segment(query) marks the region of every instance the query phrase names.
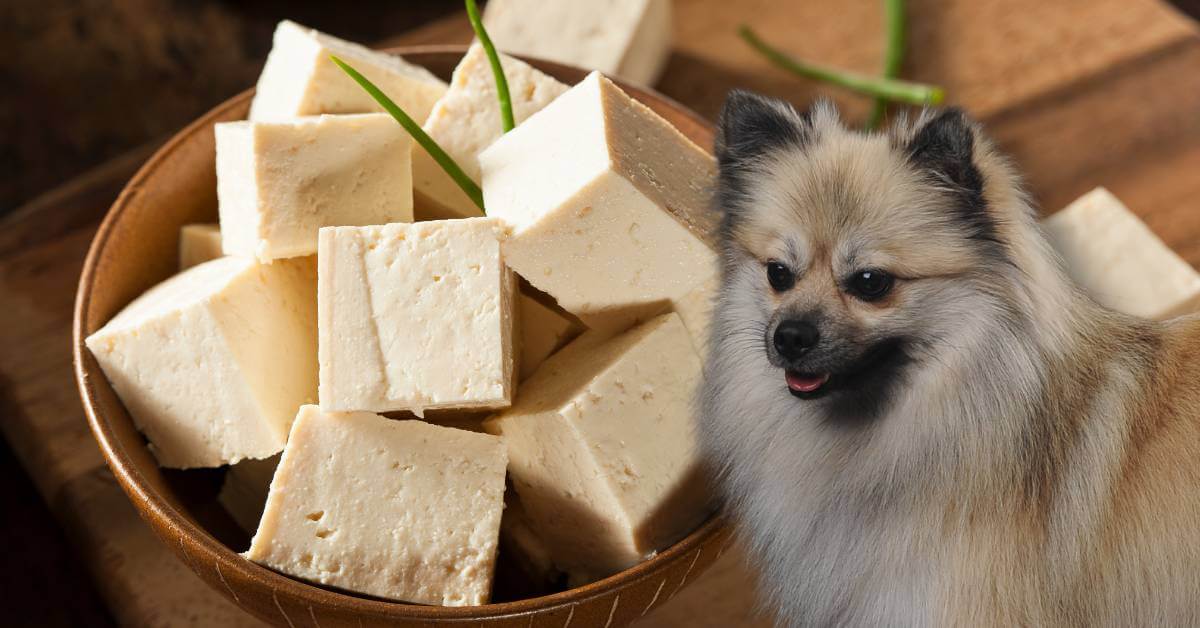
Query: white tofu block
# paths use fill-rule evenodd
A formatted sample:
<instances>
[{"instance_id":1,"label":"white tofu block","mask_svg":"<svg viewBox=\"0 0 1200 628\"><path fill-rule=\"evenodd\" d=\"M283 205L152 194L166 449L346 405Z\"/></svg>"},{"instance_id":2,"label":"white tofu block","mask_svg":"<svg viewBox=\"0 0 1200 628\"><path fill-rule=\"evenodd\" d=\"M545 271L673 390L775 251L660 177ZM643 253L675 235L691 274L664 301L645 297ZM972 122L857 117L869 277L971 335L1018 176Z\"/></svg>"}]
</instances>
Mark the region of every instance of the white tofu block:
<instances>
[{"instance_id":1,"label":"white tofu block","mask_svg":"<svg viewBox=\"0 0 1200 628\"><path fill-rule=\"evenodd\" d=\"M509 475L532 528L545 543L556 565L578 583L602 577L633 565L685 535L709 512L709 495L702 477L691 403L702 365L677 314L669 313L601 343L588 342L590 331L553 356L524 384L513 407L485 421L484 429L502 437L509 454Z\"/></svg>"},{"instance_id":2,"label":"white tofu block","mask_svg":"<svg viewBox=\"0 0 1200 628\"><path fill-rule=\"evenodd\" d=\"M85 341L137 426L150 440L150 448L162 466L172 468L215 467L245 459L269 457L281 451L297 407L316 398L317 373L315 268L313 259L292 260L264 266L246 258L224 257L201 264L165 281L142 295Z\"/></svg>"},{"instance_id":3,"label":"white tofu block","mask_svg":"<svg viewBox=\"0 0 1200 628\"><path fill-rule=\"evenodd\" d=\"M472 45L455 70L449 89L435 105L423 128L477 184L480 180L478 154L503 134L494 76L482 46L477 43ZM416 146L413 153L413 170L414 190L420 200L418 207L418 218L450 218L480 216L479 209L423 148ZM567 90L568 86L546 75L517 59L501 54L501 62L509 87L514 119L518 125Z\"/></svg>"},{"instance_id":4,"label":"white tofu block","mask_svg":"<svg viewBox=\"0 0 1200 628\"><path fill-rule=\"evenodd\" d=\"M716 294L719 287L719 277L714 277L698 285L682 297L673 302L674 310L678 315L692 338L694 346L699 354L704 358L709 340L710 327Z\"/></svg>"},{"instance_id":5,"label":"white tofu block","mask_svg":"<svg viewBox=\"0 0 1200 628\"><path fill-rule=\"evenodd\" d=\"M279 454L265 459L245 459L231 466L227 472L218 495L218 501L241 528L251 535L255 533L262 515L272 479L280 459Z\"/></svg>"},{"instance_id":6,"label":"white tofu block","mask_svg":"<svg viewBox=\"0 0 1200 628\"><path fill-rule=\"evenodd\" d=\"M1065 261L1066 271L1077 284L1103 306L1131 315L1159 319L1190 313L1200 308L1200 274L1162 242L1143 222L1106 189L1098 187L1042 222L1051 243Z\"/></svg>"},{"instance_id":7,"label":"white tofu block","mask_svg":"<svg viewBox=\"0 0 1200 628\"><path fill-rule=\"evenodd\" d=\"M221 235L218 224L204 223L206 224L189 224L182 227L180 232L179 251L179 269L182 271L204 262L223 256Z\"/></svg>"},{"instance_id":8,"label":"white tofu block","mask_svg":"<svg viewBox=\"0 0 1200 628\"><path fill-rule=\"evenodd\" d=\"M424 68L409 63L398 56L380 52L318 32L284 19L279 23L274 34L273 45L257 84L249 115L250 121L278 120L329 113L334 114L379 112L384 111L364 90L329 59L334 54L353 67L378 87L415 120L423 120L446 89L446 84Z\"/></svg>"},{"instance_id":9,"label":"white tofu block","mask_svg":"<svg viewBox=\"0 0 1200 628\"><path fill-rule=\"evenodd\" d=\"M584 331L583 326L564 313L539 301L535 298L521 293L518 300L520 311L519 319L521 328L520 381L528 379L542 362L568 342Z\"/></svg>"},{"instance_id":10,"label":"white tofu block","mask_svg":"<svg viewBox=\"0 0 1200 628\"><path fill-rule=\"evenodd\" d=\"M530 0L489 0L484 16L485 26L498 47L509 53L541 58L615 75L636 84L651 85L658 79L666 65L671 46L671 0L604 0L591 2Z\"/></svg>"},{"instance_id":11,"label":"white tofu block","mask_svg":"<svg viewBox=\"0 0 1200 628\"><path fill-rule=\"evenodd\" d=\"M517 128L501 137L479 156L487 213L513 225L513 235L504 243L505 262L538 289L552 296L558 304L591 327L612 327L606 320L627 311L653 309L681 297L717 272L717 254L704 242L711 224L710 197L716 167L714 159L645 106L630 98L610 81L595 72Z\"/></svg>"},{"instance_id":12,"label":"white tofu block","mask_svg":"<svg viewBox=\"0 0 1200 628\"><path fill-rule=\"evenodd\" d=\"M327 228L320 233L318 302L321 406L326 411L370 410L378 412L408 410L420 416L425 410L446 408L483 409L508 407L514 390L515 275L503 263L500 246L508 231L501 221L490 217L376 226Z\"/></svg>"},{"instance_id":13,"label":"white tofu block","mask_svg":"<svg viewBox=\"0 0 1200 628\"><path fill-rule=\"evenodd\" d=\"M315 254L319 229L324 226L363 225L412 221L413 200L411 182L411 137L386 114L305 117L282 122L236 122L216 124L217 187L223 248L227 254L258 257L262 261Z\"/></svg>"},{"instance_id":14,"label":"white tofu block","mask_svg":"<svg viewBox=\"0 0 1200 628\"><path fill-rule=\"evenodd\" d=\"M426 604L457 606L487 604L493 578L504 495L506 455L502 443L493 436L431 425L421 421L396 421L371 413L324 413L314 406L301 407L270 489L263 517L245 557L287 574L318 583L384 598Z\"/></svg>"}]
</instances>

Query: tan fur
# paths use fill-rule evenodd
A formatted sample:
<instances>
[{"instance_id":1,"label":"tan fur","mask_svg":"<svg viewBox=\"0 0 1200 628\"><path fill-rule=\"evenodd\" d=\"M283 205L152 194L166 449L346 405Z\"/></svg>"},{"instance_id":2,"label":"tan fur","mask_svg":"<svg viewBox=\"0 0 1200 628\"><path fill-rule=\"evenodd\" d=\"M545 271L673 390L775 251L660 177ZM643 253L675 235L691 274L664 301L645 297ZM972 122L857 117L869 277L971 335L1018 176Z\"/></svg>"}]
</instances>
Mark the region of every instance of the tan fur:
<instances>
[{"instance_id":1,"label":"tan fur","mask_svg":"<svg viewBox=\"0 0 1200 628\"><path fill-rule=\"evenodd\" d=\"M1003 263L955 233L946 196L935 193L898 151L929 118L924 117L887 135L863 135L843 129L830 108L819 108L807 123L812 136L802 150L781 150L755 163L751 201L726 223L724 288L716 310L701 407L703 440L783 622L794 625L1071 625L1075 626L1200 625L1200 317L1157 323L1105 311L1068 283L1008 162L977 131L973 161L983 175L986 206L1006 255ZM819 402L792 399L782 384L782 370L769 362L765 337L779 317L817 309L829 319L825 333L850 344L874 335L908 334L915 338L915 360L880 415L861 427L831 425ZM894 291L878 303L855 300L838 288L837 278L862 267L886 268L899 278ZM786 260L798 270L796 287L778 295L767 287L762 267L768 260Z\"/></svg>"}]
</instances>

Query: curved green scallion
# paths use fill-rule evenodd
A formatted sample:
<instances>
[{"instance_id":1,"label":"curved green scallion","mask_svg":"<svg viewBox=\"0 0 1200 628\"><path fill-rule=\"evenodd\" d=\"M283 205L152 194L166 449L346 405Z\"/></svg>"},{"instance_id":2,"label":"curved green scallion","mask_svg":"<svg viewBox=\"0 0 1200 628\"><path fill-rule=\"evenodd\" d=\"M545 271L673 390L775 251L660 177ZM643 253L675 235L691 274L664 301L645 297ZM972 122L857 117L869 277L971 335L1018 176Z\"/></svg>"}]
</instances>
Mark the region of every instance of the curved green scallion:
<instances>
[{"instance_id":1,"label":"curved green scallion","mask_svg":"<svg viewBox=\"0 0 1200 628\"><path fill-rule=\"evenodd\" d=\"M352 67L337 57L331 55L331 60L357 83L405 129L421 147L425 149L471 200L485 213L481 189L441 147L406 113L369 80Z\"/></svg>"}]
</instances>

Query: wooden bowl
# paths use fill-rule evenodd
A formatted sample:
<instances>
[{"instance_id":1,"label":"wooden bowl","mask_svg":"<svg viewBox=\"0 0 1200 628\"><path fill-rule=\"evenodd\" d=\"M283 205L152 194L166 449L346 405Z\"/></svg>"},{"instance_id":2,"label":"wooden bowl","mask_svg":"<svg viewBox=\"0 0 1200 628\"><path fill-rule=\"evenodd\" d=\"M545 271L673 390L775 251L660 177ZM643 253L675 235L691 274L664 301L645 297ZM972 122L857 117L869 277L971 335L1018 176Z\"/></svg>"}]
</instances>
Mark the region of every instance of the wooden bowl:
<instances>
[{"instance_id":1,"label":"wooden bowl","mask_svg":"<svg viewBox=\"0 0 1200 628\"><path fill-rule=\"evenodd\" d=\"M253 92L249 90L220 105L177 134L151 158L129 182L102 223L90 247L79 284L74 319L74 357L76 378L91 428L112 471L143 517L157 534L204 581L252 614L274 624L293 626L402 626L464 624L495 626L621 626L664 603L714 561L730 540L729 528L715 515L681 541L633 568L585 586L545 596L473 607L443 607L412 605L362 597L292 579L244 559L235 551L247 547L245 534L238 532L214 501L221 471L174 471L160 469L83 341L138 295L176 272L179 226L190 222L215 222L217 214L214 123L245 118ZM654 92L621 83L625 90L664 117L700 146L712 146L712 125L682 106ZM447 79L466 48L441 46L396 49L406 58ZM527 60L543 71L572 85L586 75L579 69L545 61Z\"/></svg>"}]
</instances>

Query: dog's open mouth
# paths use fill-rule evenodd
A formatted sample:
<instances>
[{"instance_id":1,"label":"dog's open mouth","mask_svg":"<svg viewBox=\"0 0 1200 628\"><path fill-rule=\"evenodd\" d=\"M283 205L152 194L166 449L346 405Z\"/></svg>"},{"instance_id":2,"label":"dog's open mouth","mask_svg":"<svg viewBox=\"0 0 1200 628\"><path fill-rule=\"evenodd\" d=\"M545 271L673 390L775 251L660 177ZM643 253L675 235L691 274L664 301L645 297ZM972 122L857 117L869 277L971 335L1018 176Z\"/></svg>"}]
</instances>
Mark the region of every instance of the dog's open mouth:
<instances>
[{"instance_id":1,"label":"dog's open mouth","mask_svg":"<svg viewBox=\"0 0 1200 628\"><path fill-rule=\"evenodd\" d=\"M786 382L792 394L801 398L809 399L814 398L824 393L824 389L830 378L830 373L814 374L790 370L786 370L785 375Z\"/></svg>"},{"instance_id":2,"label":"dog's open mouth","mask_svg":"<svg viewBox=\"0 0 1200 628\"><path fill-rule=\"evenodd\" d=\"M820 398L837 390L861 390L867 385L873 383L886 383L910 360L904 348L904 342L900 339L891 339L879 343L853 363L846 368L833 372L809 372L792 369L785 370L785 380L790 393L797 398L808 400Z\"/></svg>"}]
</instances>

